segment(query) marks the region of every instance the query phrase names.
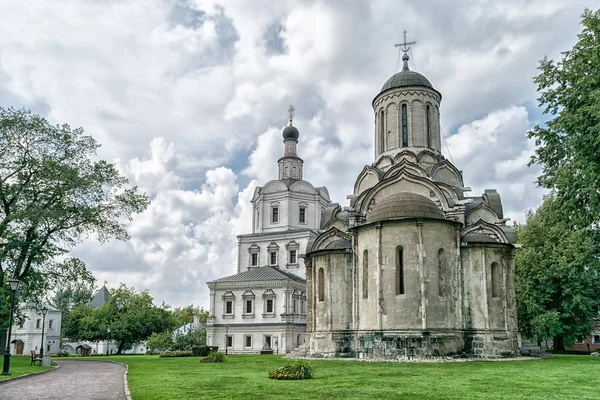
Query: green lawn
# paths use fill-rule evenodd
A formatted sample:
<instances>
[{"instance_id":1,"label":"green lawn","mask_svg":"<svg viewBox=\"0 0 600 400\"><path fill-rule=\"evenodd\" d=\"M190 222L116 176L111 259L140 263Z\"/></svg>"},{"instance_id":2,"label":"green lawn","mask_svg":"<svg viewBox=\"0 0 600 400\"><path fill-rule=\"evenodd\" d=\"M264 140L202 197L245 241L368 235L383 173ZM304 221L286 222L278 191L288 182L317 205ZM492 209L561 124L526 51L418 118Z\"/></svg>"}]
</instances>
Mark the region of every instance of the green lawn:
<instances>
[{"instance_id":1,"label":"green lawn","mask_svg":"<svg viewBox=\"0 0 600 400\"><path fill-rule=\"evenodd\" d=\"M9 378L13 378L17 376L28 374L41 371L50 369L50 367L42 367L38 365L34 366L30 366L31 361L31 357L19 356L15 356L11 356L10 370L11 376L6 376L0 375L0 380ZM0 373L2 368L3 357L0 353Z\"/></svg>"},{"instance_id":2,"label":"green lawn","mask_svg":"<svg viewBox=\"0 0 600 400\"><path fill-rule=\"evenodd\" d=\"M595 357L562 355L554 359L492 362L414 363L367 363L348 361L336 361L316 360L312 362L315 369L315 379L298 381L278 381L267 379L267 372L286 363L282 356L229 356L224 364L201 364L197 358L159 358L155 356L123 356L109 358L129 365L128 380L133 400L186 399L379 399L462 399L519 399L534 400L571 399L600 399L600 359Z\"/></svg>"}]
</instances>

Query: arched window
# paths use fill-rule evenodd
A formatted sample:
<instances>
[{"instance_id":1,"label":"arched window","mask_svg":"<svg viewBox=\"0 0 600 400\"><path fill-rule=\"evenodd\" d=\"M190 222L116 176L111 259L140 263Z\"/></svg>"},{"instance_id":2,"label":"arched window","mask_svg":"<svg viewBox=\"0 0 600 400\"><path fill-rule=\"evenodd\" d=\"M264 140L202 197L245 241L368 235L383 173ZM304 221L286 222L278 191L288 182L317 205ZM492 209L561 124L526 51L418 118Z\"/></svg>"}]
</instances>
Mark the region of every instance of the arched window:
<instances>
[{"instance_id":1,"label":"arched window","mask_svg":"<svg viewBox=\"0 0 600 400\"><path fill-rule=\"evenodd\" d=\"M324 301L325 294L324 293L324 272L323 268L320 268L318 272L318 301Z\"/></svg>"},{"instance_id":2,"label":"arched window","mask_svg":"<svg viewBox=\"0 0 600 400\"><path fill-rule=\"evenodd\" d=\"M384 112L385 111L381 110L380 115L380 153L383 153L385 150L385 135L384 116Z\"/></svg>"},{"instance_id":3,"label":"arched window","mask_svg":"<svg viewBox=\"0 0 600 400\"><path fill-rule=\"evenodd\" d=\"M502 289L502 276L500 267L495 261L491 266L492 289L492 298L500 298Z\"/></svg>"},{"instance_id":4,"label":"arched window","mask_svg":"<svg viewBox=\"0 0 600 400\"><path fill-rule=\"evenodd\" d=\"M427 146L431 148L431 108L429 104L428 104L426 108L426 132Z\"/></svg>"},{"instance_id":5,"label":"arched window","mask_svg":"<svg viewBox=\"0 0 600 400\"><path fill-rule=\"evenodd\" d=\"M368 298L368 252L366 249L363 254L363 276L362 283L363 297L364 299Z\"/></svg>"},{"instance_id":6,"label":"arched window","mask_svg":"<svg viewBox=\"0 0 600 400\"><path fill-rule=\"evenodd\" d=\"M396 286L396 294L398 295L405 294L405 279L403 253L403 247L399 245L396 249Z\"/></svg>"},{"instance_id":7,"label":"arched window","mask_svg":"<svg viewBox=\"0 0 600 400\"><path fill-rule=\"evenodd\" d=\"M439 296L442 297L446 296L446 265L445 254L444 249L438 249L438 266L439 288Z\"/></svg>"},{"instance_id":8,"label":"arched window","mask_svg":"<svg viewBox=\"0 0 600 400\"><path fill-rule=\"evenodd\" d=\"M402 147L408 147L408 129L407 112L407 108L406 104L403 104L402 107Z\"/></svg>"}]
</instances>

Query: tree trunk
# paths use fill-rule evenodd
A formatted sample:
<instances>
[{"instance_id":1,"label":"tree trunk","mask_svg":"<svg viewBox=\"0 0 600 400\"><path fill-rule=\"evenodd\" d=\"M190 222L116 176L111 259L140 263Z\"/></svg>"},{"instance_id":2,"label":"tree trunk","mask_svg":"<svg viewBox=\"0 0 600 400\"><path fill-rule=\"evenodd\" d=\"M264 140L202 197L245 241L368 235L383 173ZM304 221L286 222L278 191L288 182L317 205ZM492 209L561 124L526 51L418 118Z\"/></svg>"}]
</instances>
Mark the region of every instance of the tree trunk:
<instances>
[{"instance_id":1,"label":"tree trunk","mask_svg":"<svg viewBox=\"0 0 600 400\"><path fill-rule=\"evenodd\" d=\"M553 339L553 348L554 352L558 352L561 353L565 352L564 339L562 336L555 336Z\"/></svg>"},{"instance_id":2,"label":"tree trunk","mask_svg":"<svg viewBox=\"0 0 600 400\"><path fill-rule=\"evenodd\" d=\"M125 342L124 341L125 340L120 341L119 344L117 354L122 354L122 351L124 347Z\"/></svg>"}]
</instances>

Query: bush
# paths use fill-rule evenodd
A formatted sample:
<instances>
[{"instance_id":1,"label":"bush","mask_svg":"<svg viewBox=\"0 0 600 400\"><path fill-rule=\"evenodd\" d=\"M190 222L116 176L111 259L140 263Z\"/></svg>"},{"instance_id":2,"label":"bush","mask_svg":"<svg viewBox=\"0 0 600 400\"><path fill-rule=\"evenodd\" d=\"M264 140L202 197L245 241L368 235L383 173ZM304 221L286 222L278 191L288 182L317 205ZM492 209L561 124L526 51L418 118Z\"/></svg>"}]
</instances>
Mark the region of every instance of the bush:
<instances>
[{"instance_id":1,"label":"bush","mask_svg":"<svg viewBox=\"0 0 600 400\"><path fill-rule=\"evenodd\" d=\"M225 361L225 356L224 354L217 351L212 351L205 357L201 358L200 362L207 363L220 363Z\"/></svg>"},{"instance_id":2,"label":"bush","mask_svg":"<svg viewBox=\"0 0 600 400\"><path fill-rule=\"evenodd\" d=\"M291 362L286 364L282 367L276 370L272 371L267 374L270 379L285 380L289 380L312 379L314 376L314 371L312 367L308 361L300 359Z\"/></svg>"},{"instance_id":3,"label":"bush","mask_svg":"<svg viewBox=\"0 0 600 400\"><path fill-rule=\"evenodd\" d=\"M189 357L194 356L192 352L188 350L177 350L173 351L164 351L160 353L159 357L165 358L170 357Z\"/></svg>"},{"instance_id":4,"label":"bush","mask_svg":"<svg viewBox=\"0 0 600 400\"><path fill-rule=\"evenodd\" d=\"M197 355L194 351L196 348L192 348L192 350L194 353L195 356L199 356L204 357L208 356L211 352L211 348L207 346L203 347L201 347L197 348Z\"/></svg>"},{"instance_id":5,"label":"bush","mask_svg":"<svg viewBox=\"0 0 600 400\"><path fill-rule=\"evenodd\" d=\"M70 353L66 351L59 350L56 354L57 357L69 357L70 355Z\"/></svg>"}]
</instances>

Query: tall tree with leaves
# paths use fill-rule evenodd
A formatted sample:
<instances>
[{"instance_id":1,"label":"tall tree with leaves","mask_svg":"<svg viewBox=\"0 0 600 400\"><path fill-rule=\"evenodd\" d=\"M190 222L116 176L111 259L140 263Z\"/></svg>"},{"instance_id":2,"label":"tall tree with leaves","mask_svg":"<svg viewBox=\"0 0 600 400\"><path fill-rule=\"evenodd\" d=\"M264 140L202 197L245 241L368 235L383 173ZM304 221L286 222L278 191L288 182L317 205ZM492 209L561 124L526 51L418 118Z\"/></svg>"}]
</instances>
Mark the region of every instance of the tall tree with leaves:
<instances>
[{"instance_id":1,"label":"tall tree with leaves","mask_svg":"<svg viewBox=\"0 0 600 400\"><path fill-rule=\"evenodd\" d=\"M42 117L33 114L28 110L0 109L0 243L0 282L5 282L5 276L15 277L23 282L20 291L29 300L39 300L48 293L49 289L59 287L66 282L79 281L93 282L93 278L82 261L67 256L70 250L81 241L89 237L96 237L101 243L111 239L128 240L125 223L133 214L143 211L148 205L147 195L137 193L137 189L129 187L127 179L121 175L113 164L95 158L99 145L91 136L86 136L81 128L73 129L67 125L54 126ZM0 321L6 321L6 308L0 308ZM7 295L6 285L2 285L4 290L0 295Z\"/></svg>"},{"instance_id":2,"label":"tall tree with leaves","mask_svg":"<svg viewBox=\"0 0 600 400\"><path fill-rule=\"evenodd\" d=\"M529 137L534 138L537 146L536 152L530 163L541 164L543 172L538 179L540 186L556 190L557 200L565 217L569 218L576 229L597 229L600 222L600 11L591 11L586 9L582 16L583 31L578 35L578 40L571 50L563 52L563 58L557 62L545 58L539 63L540 74L535 78L540 96L538 100L546 115L552 118L543 126L537 126L529 133Z\"/></svg>"},{"instance_id":3,"label":"tall tree with leaves","mask_svg":"<svg viewBox=\"0 0 600 400\"><path fill-rule=\"evenodd\" d=\"M119 288L111 290L110 301L95 309L85 305L77 307L71 312L66 322L65 336L73 340L86 340L93 341L110 339L117 342L117 351L119 355L123 350L131 348L135 344L145 340L153 334L175 329L177 323L168 305L164 304L157 306L153 304L153 299L147 291L137 293L134 288L129 288L122 284ZM109 335L108 328L112 329Z\"/></svg>"},{"instance_id":4,"label":"tall tree with leaves","mask_svg":"<svg viewBox=\"0 0 600 400\"><path fill-rule=\"evenodd\" d=\"M515 278L519 327L524 336L541 340L551 340L555 351L564 351L565 345L570 345L578 338L588 336L597 323L600 309L600 265L595 255L594 242L586 230L573 228L569 219L565 218L560 204L553 194L546 197L543 203L536 212L528 212L525 225L516 225L517 240L523 247L517 251L515 263Z\"/></svg>"}]
</instances>

